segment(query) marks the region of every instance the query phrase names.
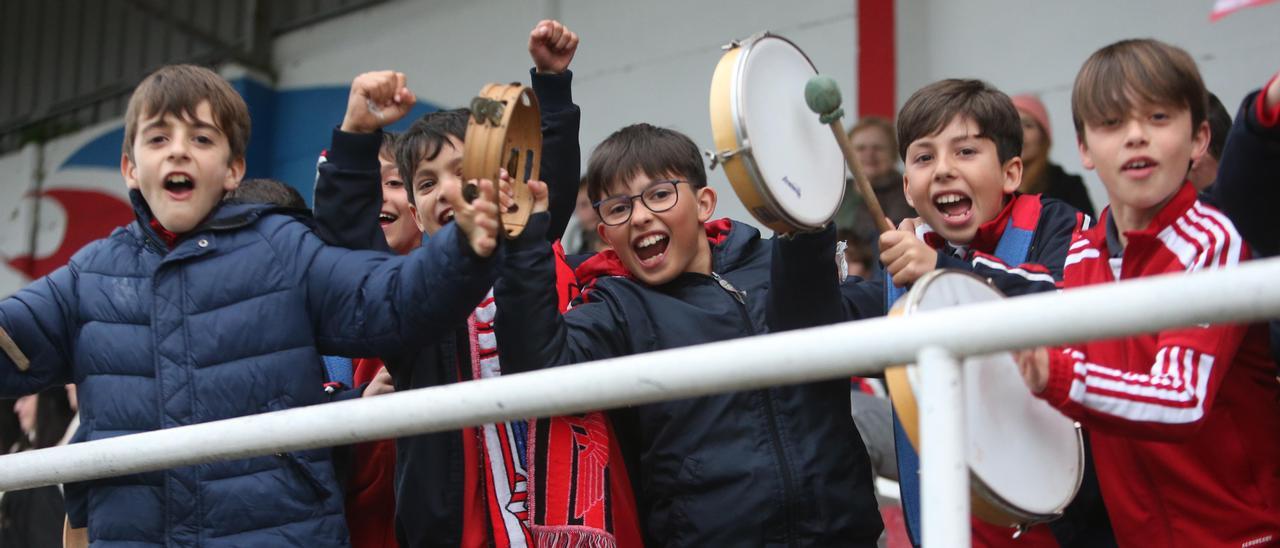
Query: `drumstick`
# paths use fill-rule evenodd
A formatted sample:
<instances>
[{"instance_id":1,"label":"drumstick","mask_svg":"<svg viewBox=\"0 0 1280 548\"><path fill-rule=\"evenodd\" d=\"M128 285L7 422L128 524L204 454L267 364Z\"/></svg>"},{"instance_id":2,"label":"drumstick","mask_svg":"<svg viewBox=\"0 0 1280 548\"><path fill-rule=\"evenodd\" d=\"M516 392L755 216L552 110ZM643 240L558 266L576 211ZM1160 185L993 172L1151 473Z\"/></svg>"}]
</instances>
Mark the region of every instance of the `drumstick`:
<instances>
[{"instance_id":1,"label":"drumstick","mask_svg":"<svg viewBox=\"0 0 1280 548\"><path fill-rule=\"evenodd\" d=\"M844 111L840 108L842 99L837 83L830 77L823 75L817 75L809 79L805 87L805 95L806 103L812 111L820 115L820 119L824 124L828 124L842 152L848 167L853 175L858 190L875 222L881 234L895 229L886 217L869 182L861 173L855 164L853 148L844 130L841 120Z\"/></svg>"}]
</instances>

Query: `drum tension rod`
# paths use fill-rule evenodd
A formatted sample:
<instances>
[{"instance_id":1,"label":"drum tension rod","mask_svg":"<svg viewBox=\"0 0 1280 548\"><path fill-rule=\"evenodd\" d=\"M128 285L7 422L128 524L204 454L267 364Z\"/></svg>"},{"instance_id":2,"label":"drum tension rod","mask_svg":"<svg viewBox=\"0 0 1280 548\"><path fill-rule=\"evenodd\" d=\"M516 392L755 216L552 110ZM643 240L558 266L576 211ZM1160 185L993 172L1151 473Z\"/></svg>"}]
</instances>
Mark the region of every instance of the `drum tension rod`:
<instances>
[{"instance_id":1,"label":"drum tension rod","mask_svg":"<svg viewBox=\"0 0 1280 548\"><path fill-rule=\"evenodd\" d=\"M709 162L708 169L715 170L717 166L723 164L734 156L741 153L747 152L751 149L748 145L734 149L716 152L704 149L703 154Z\"/></svg>"}]
</instances>

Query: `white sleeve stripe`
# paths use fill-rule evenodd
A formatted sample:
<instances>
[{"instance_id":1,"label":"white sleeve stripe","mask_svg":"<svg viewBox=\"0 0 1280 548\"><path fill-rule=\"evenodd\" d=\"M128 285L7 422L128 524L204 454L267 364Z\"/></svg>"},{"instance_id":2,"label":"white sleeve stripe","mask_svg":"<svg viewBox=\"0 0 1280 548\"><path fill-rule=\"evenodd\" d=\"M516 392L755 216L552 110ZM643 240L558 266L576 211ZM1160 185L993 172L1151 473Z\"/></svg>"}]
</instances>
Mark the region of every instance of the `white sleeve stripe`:
<instances>
[{"instance_id":1,"label":"white sleeve stripe","mask_svg":"<svg viewBox=\"0 0 1280 548\"><path fill-rule=\"evenodd\" d=\"M1052 284L1057 284L1056 280L1050 275L1046 273L1033 273L1021 268L1011 268L997 261L993 261L981 256L975 256L972 261L976 265L982 265L999 270L1020 276L1030 281L1041 282L1046 282Z\"/></svg>"},{"instance_id":2,"label":"white sleeve stripe","mask_svg":"<svg viewBox=\"0 0 1280 548\"><path fill-rule=\"evenodd\" d=\"M1203 245L1197 245L1178 231L1177 227L1184 224L1180 219L1162 229L1158 235L1159 239L1169 251L1175 255L1185 270L1193 270L1199 261L1205 250L1211 250L1213 245L1205 241Z\"/></svg>"},{"instance_id":3,"label":"white sleeve stripe","mask_svg":"<svg viewBox=\"0 0 1280 548\"><path fill-rule=\"evenodd\" d=\"M1129 420L1178 424L1193 422L1204 416L1204 404L1214 362L1213 356L1182 347L1162 348L1157 357L1156 364L1152 366L1153 371L1168 367L1171 374L1153 376L1123 372L1089 363L1076 362L1073 367L1075 374L1068 394L1072 400L1088 408Z\"/></svg>"},{"instance_id":4,"label":"white sleeve stripe","mask_svg":"<svg viewBox=\"0 0 1280 548\"><path fill-rule=\"evenodd\" d=\"M1080 262L1087 259L1097 258L1100 257L1100 253L1097 249L1089 248L1084 249L1084 250L1074 253L1069 254L1064 261L1064 267Z\"/></svg>"},{"instance_id":5,"label":"white sleeve stripe","mask_svg":"<svg viewBox=\"0 0 1280 548\"><path fill-rule=\"evenodd\" d=\"M1090 243L1088 239L1079 239L1070 244L1069 251L1075 251L1080 248L1088 247Z\"/></svg>"},{"instance_id":6,"label":"white sleeve stripe","mask_svg":"<svg viewBox=\"0 0 1280 548\"><path fill-rule=\"evenodd\" d=\"M1197 202L1192 209L1195 214L1204 218L1223 231L1227 239L1227 247L1226 251L1227 259L1226 266L1232 266L1238 263L1243 257L1243 251L1241 247L1242 239L1232 222L1220 212L1203 206Z\"/></svg>"},{"instance_id":7,"label":"white sleeve stripe","mask_svg":"<svg viewBox=\"0 0 1280 548\"><path fill-rule=\"evenodd\" d=\"M1188 210L1186 217L1192 221L1198 229L1211 235L1214 244L1212 248L1203 252L1193 269L1218 269L1222 263L1223 254L1227 251L1227 247L1230 243L1229 235L1224 234L1223 230L1211 221L1199 215L1193 210Z\"/></svg>"}]
</instances>

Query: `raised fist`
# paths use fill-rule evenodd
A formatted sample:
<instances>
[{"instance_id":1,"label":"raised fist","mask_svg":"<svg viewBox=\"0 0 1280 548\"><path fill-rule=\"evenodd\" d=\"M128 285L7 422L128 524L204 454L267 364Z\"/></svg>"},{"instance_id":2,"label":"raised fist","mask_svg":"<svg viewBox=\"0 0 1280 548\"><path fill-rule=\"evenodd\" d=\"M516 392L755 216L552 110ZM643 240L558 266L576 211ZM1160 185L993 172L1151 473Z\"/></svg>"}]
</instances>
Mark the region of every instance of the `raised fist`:
<instances>
[{"instance_id":1,"label":"raised fist","mask_svg":"<svg viewBox=\"0 0 1280 548\"><path fill-rule=\"evenodd\" d=\"M579 41L578 35L570 30L560 22L552 20L541 20L531 31L528 44L529 52L537 72L559 74L567 70L575 54Z\"/></svg>"},{"instance_id":2,"label":"raised fist","mask_svg":"<svg viewBox=\"0 0 1280 548\"><path fill-rule=\"evenodd\" d=\"M406 86L406 78L403 73L387 70L364 73L356 77L352 83L346 112L340 129L345 132L354 133L372 133L401 119L408 114L416 102L416 97Z\"/></svg>"}]
</instances>

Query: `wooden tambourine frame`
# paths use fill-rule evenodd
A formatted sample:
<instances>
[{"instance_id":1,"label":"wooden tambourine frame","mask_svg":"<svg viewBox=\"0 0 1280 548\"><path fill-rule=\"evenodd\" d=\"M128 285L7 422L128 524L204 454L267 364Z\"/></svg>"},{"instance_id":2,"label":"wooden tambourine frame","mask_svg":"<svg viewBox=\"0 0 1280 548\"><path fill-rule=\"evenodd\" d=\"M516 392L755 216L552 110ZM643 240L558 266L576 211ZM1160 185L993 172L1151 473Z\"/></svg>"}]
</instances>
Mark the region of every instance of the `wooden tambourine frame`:
<instances>
[{"instance_id":1,"label":"wooden tambourine frame","mask_svg":"<svg viewBox=\"0 0 1280 548\"><path fill-rule=\"evenodd\" d=\"M510 176L514 195L514 206L499 213L508 238L516 238L523 230L533 209L533 197L526 182L539 179L542 143L541 123L538 102L531 89L520 84L493 84L485 86L473 100L465 138L462 171L464 180L487 179L498 182L500 168L506 168Z\"/></svg>"},{"instance_id":2,"label":"wooden tambourine frame","mask_svg":"<svg viewBox=\"0 0 1280 548\"><path fill-rule=\"evenodd\" d=\"M1056 519L1059 515L1041 515L1028 512L1003 499L970 470L970 499L971 513L984 521L993 525L1024 529L1036 524ZM890 367L885 370L885 380L893 407L912 447L920 452L920 419L919 408L906 365ZM889 318L910 315L918 304L920 291L913 291L899 299L888 313ZM913 289L923 290L934 279L943 273L957 271L935 270L918 280Z\"/></svg>"}]
</instances>

